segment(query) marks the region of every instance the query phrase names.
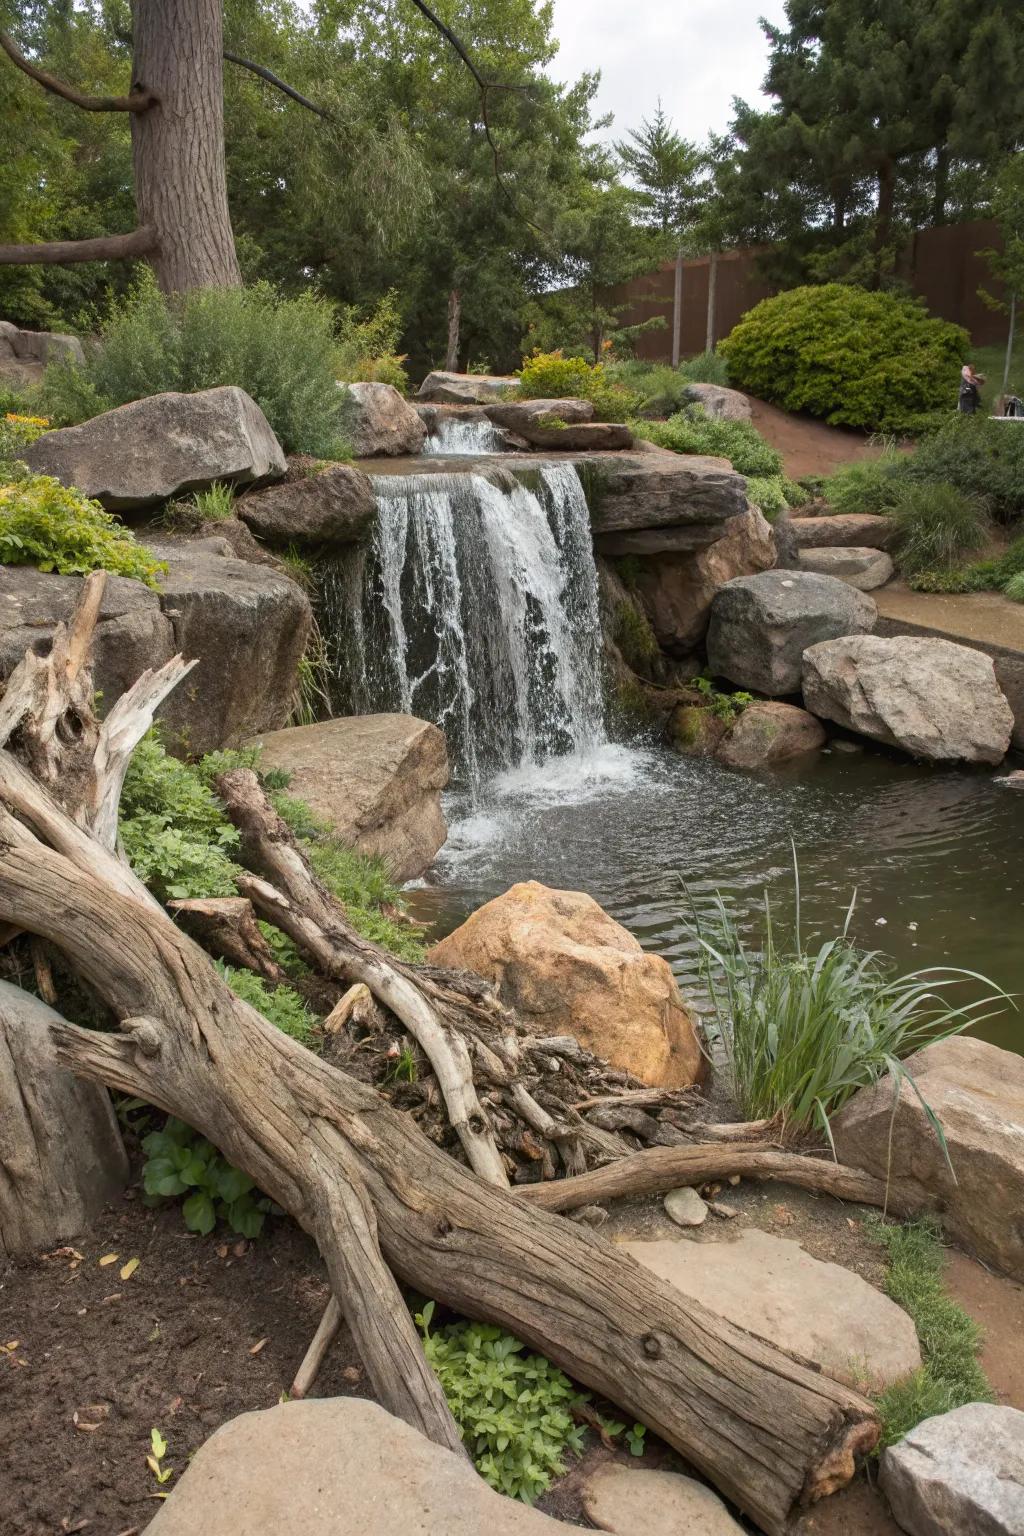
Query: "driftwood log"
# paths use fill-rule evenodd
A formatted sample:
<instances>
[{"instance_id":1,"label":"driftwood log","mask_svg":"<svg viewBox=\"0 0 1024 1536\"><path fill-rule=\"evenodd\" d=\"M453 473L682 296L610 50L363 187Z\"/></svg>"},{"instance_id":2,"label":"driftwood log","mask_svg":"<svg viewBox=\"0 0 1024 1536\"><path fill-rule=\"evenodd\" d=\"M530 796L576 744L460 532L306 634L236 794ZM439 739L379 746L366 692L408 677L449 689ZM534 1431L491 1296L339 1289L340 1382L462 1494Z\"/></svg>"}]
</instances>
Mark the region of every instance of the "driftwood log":
<instances>
[{"instance_id":1,"label":"driftwood log","mask_svg":"<svg viewBox=\"0 0 1024 1536\"><path fill-rule=\"evenodd\" d=\"M382 1404L443 1446L459 1446L458 1430L422 1351L398 1284L402 1280L458 1311L506 1327L661 1435L768 1533L782 1533L794 1507L828 1494L852 1476L855 1455L876 1443L878 1423L868 1401L690 1301L600 1237L532 1204L451 1158L375 1091L288 1038L230 990L206 955L147 894L115 849L117 803L127 761L159 701L187 669L179 660L137 682L100 726L92 715L92 685L84 659L98 604L97 578L89 578L70 632L59 631L46 664L26 656L0 701L0 920L50 942L105 1002L121 1027L110 1034L51 1019L44 1026L61 1064L87 1079L146 1099L193 1125L316 1237L332 1287ZM448 979L414 978L350 933L273 834L270 808L247 778L234 784L238 821L257 867L243 894L326 967L366 984L420 1038L436 1027L450 1048L458 1012L469 1037L487 1008L460 995ZM462 1078L460 1141L474 1162L490 1163L493 1135L486 1107Z\"/></svg>"}]
</instances>

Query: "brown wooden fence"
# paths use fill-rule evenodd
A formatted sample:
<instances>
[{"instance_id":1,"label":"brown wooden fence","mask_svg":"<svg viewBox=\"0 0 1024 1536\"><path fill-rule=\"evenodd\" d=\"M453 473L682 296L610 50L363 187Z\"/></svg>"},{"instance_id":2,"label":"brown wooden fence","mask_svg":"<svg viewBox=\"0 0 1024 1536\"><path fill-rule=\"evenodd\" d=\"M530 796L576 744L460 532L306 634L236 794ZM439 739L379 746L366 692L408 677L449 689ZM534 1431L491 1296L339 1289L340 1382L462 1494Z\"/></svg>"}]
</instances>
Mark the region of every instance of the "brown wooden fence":
<instances>
[{"instance_id":1,"label":"brown wooden fence","mask_svg":"<svg viewBox=\"0 0 1024 1536\"><path fill-rule=\"evenodd\" d=\"M979 220L925 229L914 234L899 262L899 272L914 293L922 297L931 313L966 327L977 346L1001 342L1006 335L1006 316L987 307L977 293L981 286L998 295L1002 290L977 252L1000 244L995 222ZM621 308L619 324L636 324L661 315L665 326L638 335L635 346L637 356L648 361L671 361L673 346L673 321L676 265L671 261L659 269L608 290L608 304ZM725 337L746 311L779 289L765 281L759 270L759 248L726 252L716 257L714 340ZM707 256L683 262L679 319L679 355L690 356L703 350L707 339L708 299L710 261Z\"/></svg>"}]
</instances>

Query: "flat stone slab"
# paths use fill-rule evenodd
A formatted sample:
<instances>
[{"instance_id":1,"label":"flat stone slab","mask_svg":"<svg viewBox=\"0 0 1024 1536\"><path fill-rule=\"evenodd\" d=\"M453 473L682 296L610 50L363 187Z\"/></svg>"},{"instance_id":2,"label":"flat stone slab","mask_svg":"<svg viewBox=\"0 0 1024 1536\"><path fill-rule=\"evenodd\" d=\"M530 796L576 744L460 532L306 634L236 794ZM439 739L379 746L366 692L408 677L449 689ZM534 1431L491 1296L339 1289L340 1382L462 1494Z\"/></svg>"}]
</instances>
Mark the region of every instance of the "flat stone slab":
<instances>
[{"instance_id":1,"label":"flat stone slab","mask_svg":"<svg viewBox=\"0 0 1024 1536\"><path fill-rule=\"evenodd\" d=\"M1001 1405L974 1403L924 1421L882 1456L880 1482L897 1522L912 1536L1020 1536L1024 1531L1024 1412Z\"/></svg>"},{"instance_id":2,"label":"flat stone slab","mask_svg":"<svg viewBox=\"0 0 1024 1536\"><path fill-rule=\"evenodd\" d=\"M627 1250L642 1264L718 1315L803 1360L813 1362L834 1379L862 1391L878 1392L912 1372L922 1363L914 1322L898 1305L850 1270L812 1258L797 1242L747 1228L732 1241L669 1240L626 1243Z\"/></svg>"},{"instance_id":3,"label":"flat stone slab","mask_svg":"<svg viewBox=\"0 0 1024 1536\"><path fill-rule=\"evenodd\" d=\"M447 829L439 798L448 781L449 767L444 735L434 724L403 714L379 714L336 718L326 722L265 733L255 740L262 746L261 766L285 770L291 777L291 790L334 828L340 838L358 851L384 859L398 883L423 875L447 837Z\"/></svg>"},{"instance_id":4,"label":"flat stone slab","mask_svg":"<svg viewBox=\"0 0 1024 1536\"><path fill-rule=\"evenodd\" d=\"M565 1536L568 1526L490 1489L467 1457L437 1446L372 1402L357 1398L339 1397L290 1402L237 1417L218 1429L193 1457L146 1529L148 1536L357 1536Z\"/></svg>"},{"instance_id":5,"label":"flat stone slab","mask_svg":"<svg viewBox=\"0 0 1024 1536\"><path fill-rule=\"evenodd\" d=\"M799 568L820 574L834 576L861 591L872 591L890 581L895 573L891 557L881 550L863 546L859 547L817 547L803 548L798 551Z\"/></svg>"},{"instance_id":6,"label":"flat stone slab","mask_svg":"<svg viewBox=\"0 0 1024 1536\"><path fill-rule=\"evenodd\" d=\"M893 535L893 525L887 517L869 514L837 514L832 516L812 517L792 516L789 523L796 548L847 547L870 547L887 550Z\"/></svg>"},{"instance_id":7,"label":"flat stone slab","mask_svg":"<svg viewBox=\"0 0 1024 1536\"><path fill-rule=\"evenodd\" d=\"M743 1529L729 1513L724 1503L709 1487L693 1478L666 1471L634 1469L619 1463L609 1463L599 1467L586 1478L580 1493L585 1513L597 1528L621 1536L742 1536Z\"/></svg>"}]
</instances>

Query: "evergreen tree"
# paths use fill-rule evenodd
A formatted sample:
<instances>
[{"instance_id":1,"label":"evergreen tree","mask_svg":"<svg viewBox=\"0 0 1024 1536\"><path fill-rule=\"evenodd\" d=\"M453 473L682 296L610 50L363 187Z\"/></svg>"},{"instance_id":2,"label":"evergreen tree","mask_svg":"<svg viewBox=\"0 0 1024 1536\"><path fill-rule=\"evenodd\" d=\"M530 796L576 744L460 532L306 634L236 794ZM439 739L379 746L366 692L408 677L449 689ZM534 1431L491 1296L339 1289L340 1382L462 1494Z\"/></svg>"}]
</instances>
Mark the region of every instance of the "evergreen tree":
<instances>
[{"instance_id":1,"label":"evergreen tree","mask_svg":"<svg viewBox=\"0 0 1024 1536\"><path fill-rule=\"evenodd\" d=\"M638 203L645 215L645 222L665 236L678 236L696 220L701 201L701 177L703 157L699 148L676 132L659 99L653 118L642 119L640 129L630 130L626 140L617 142L614 149L622 168L638 189Z\"/></svg>"}]
</instances>

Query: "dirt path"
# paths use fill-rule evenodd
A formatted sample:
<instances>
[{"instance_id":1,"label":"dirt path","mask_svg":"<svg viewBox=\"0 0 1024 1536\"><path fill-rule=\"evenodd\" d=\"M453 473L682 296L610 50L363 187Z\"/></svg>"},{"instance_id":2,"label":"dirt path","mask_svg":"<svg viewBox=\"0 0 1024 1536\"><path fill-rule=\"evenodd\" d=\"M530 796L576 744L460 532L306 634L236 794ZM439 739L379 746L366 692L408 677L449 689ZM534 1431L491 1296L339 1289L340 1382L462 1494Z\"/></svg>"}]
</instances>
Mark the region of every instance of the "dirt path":
<instances>
[{"instance_id":1,"label":"dirt path","mask_svg":"<svg viewBox=\"0 0 1024 1536\"><path fill-rule=\"evenodd\" d=\"M826 476L842 465L862 459L877 457L882 450L859 432L833 427L809 417L790 414L768 403L750 397L753 424L771 446L783 455L785 474L795 481L809 475Z\"/></svg>"}]
</instances>

